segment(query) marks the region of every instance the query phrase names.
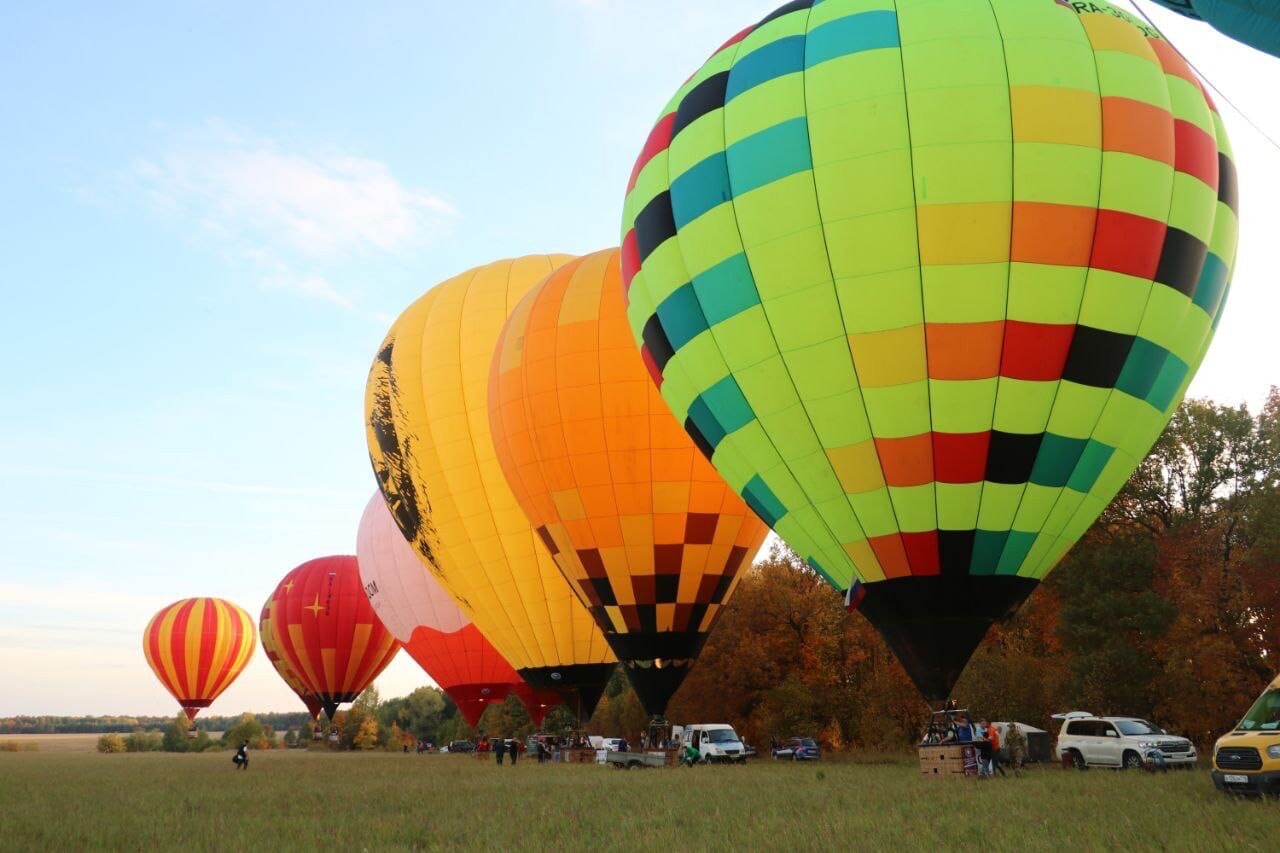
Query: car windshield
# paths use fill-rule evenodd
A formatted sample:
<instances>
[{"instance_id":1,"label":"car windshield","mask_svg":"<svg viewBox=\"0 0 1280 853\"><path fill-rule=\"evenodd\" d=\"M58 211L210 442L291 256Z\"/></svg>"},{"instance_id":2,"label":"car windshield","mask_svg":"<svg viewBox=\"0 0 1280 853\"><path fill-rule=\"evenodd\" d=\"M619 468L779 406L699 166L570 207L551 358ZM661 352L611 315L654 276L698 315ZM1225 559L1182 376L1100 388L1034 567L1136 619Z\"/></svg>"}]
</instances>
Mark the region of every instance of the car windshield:
<instances>
[{"instance_id":1,"label":"car windshield","mask_svg":"<svg viewBox=\"0 0 1280 853\"><path fill-rule=\"evenodd\" d=\"M738 738L732 729L712 729L704 732L704 740L711 743L723 743L736 742Z\"/></svg>"},{"instance_id":2,"label":"car windshield","mask_svg":"<svg viewBox=\"0 0 1280 853\"><path fill-rule=\"evenodd\" d=\"M1272 689L1267 691L1259 698L1237 727L1242 730L1275 731L1280 729L1280 689Z\"/></svg>"},{"instance_id":3,"label":"car windshield","mask_svg":"<svg viewBox=\"0 0 1280 853\"><path fill-rule=\"evenodd\" d=\"M1160 730L1148 722L1143 720L1119 720L1114 722L1122 734L1128 736L1154 734L1163 734Z\"/></svg>"}]
</instances>

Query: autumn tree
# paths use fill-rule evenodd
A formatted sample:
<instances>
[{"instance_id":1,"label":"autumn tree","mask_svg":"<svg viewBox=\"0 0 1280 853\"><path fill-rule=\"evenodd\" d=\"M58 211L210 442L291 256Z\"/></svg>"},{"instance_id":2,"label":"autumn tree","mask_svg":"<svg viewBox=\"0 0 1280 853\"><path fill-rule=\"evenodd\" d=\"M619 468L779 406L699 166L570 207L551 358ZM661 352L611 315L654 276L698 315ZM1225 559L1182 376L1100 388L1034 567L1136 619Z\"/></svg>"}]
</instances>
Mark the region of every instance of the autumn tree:
<instances>
[{"instance_id":1,"label":"autumn tree","mask_svg":"<svg viewBox=\"0 0 1280 853\"><path fill-rule=\"evenodd\" d=\"M352 740L352 748L362 750L372 750L378 747L383 734L376 718L371 714L366 713L360 719L359 728Z\"/></svg>"},{"instance_id":2,"label":"autumn tree","mask_svg":"<svg viewBox=\"0 0 1280 853\"><path fill-rule=\"evenodd\" d=\"M645 731L649 718L626 677L623 666L618 666L613 672L599 703L586 727L586 731L593 734L611 737L623 737L635 743Z\"/></svg>"},{"instance_id":3,"label":"autumn tree","mask_svg":"<svg viewBox=\"0 0 1280 853\"><path fill-rule=\"evenodd\" d=\"M745 573L688 678L673 698L668 712L671 719L688 722L731 722L748 741L759 744L796 735L815 735L832 744L899 748L911 740L926 707L879 636L861 616L846 614L840 596L791 552L781 547Z\"/></svg>"},{"instance_id":4,"label":"autumn tree","mask_svg":"<svg viewBox=\"0 0 1280 853\"><path fill-rule=\"evenodd\" d=\"M375 685L371 685L357 697L347 712L337 714L337 718L340 722L339 748L345 750L372 748L386 745L387 731L378 722L377 714L381 704L380 695ZM373 746L363 746L371 736Z\"/></svg>"}]
</instances>

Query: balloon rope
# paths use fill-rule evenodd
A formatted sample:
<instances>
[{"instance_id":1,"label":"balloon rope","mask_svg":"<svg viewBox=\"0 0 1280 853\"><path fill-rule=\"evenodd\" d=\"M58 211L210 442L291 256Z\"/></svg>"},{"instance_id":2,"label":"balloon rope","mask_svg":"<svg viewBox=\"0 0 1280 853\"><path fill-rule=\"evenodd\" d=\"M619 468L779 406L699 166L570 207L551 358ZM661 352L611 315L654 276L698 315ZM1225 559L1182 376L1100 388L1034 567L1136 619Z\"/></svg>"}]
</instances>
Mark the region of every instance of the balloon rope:
<instances>
[{"instance_id":1,"label":"balloon rope","mask_svg":"<svg viewBox=\"0 0 1280 853\"><path fill-rule=\"evenodd\" d=\"M1280 152L1280 144L1227 96L1202 70L1173 43L1168 42L1175 51L1196 73L1214 93L1274 148ZM1159 33L1159 28L1135 0L1127 0L1129 5L1155 30Z\"/></svg>"}]
</instances>

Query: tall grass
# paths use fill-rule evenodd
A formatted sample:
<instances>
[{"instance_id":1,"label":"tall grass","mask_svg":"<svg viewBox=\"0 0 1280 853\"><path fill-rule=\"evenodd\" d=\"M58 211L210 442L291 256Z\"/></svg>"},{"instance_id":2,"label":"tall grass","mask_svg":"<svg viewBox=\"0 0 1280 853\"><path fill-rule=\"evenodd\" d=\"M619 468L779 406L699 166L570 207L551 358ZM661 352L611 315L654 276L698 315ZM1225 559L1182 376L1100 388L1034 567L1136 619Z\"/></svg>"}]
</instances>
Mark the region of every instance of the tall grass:
<instances>
[{"instance_id":1,"label":"tall grass","mask_svg":"<svg viewBox=\"0 0 1280 853\"><path fill-rule=\"evenodd\" d=\"M22 742L14 740L0 741L0 752L33 752L39 750L39 744L35 742Z\"/></svg>"},{"instance_id":2,"label":"tall grass","mask_svg":"<svg viewBox=\"0 0 1280 853\"><path fill-rule=\"evenodd\" d=\"M541 765L524 759L514 768L468 757L275 751L251 753L251 767L236 772L228 754L0 754L0 849L388 849L433 848L512 849L861 849L1124 850L1157 848L1277 850L1280 843L1280 815L1274 802L1247 802L1216 793L1206 771L1161 774L1039 769L1015 779L945 781L921 778L914 764L794 763L763 760L747 766L618 771L596 766Z\"/></svg>"}]
</instances>

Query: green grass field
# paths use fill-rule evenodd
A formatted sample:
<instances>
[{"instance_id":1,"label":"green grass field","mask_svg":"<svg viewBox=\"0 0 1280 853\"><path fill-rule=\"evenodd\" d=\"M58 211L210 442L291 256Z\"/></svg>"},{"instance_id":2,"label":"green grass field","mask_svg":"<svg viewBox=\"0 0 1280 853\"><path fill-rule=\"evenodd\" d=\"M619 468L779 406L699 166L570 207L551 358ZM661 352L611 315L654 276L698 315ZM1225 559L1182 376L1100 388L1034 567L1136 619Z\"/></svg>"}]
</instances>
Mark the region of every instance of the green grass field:
<instances>
[{"instance_id":1,"label":"green grass field","mask_svg":"<svg viewBox=\"0 0 1280 853\"><path fill-rule=\"evenodd\" d=\"M837 760L808 765L762 760L746 766L620 771L598 766L521 764L500 768L470 757L280 751L253 753L249 771L234 771L228 752L182 756L157 753L103 755L66 752L0 753L0 849L403 849L412 848L661 849L973 849L1020 850L1097 849L1276 850L1280 833L1280 803L1239 800L1216 793L1206 771L1151 774L1105 771L1071 772L1052 767L1026 771L1021 778L946 781L921 778L913 763L864 764Z\"/></svg>"}]
</instances>

